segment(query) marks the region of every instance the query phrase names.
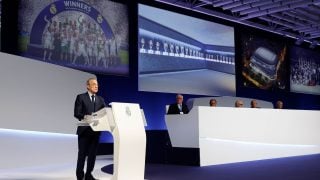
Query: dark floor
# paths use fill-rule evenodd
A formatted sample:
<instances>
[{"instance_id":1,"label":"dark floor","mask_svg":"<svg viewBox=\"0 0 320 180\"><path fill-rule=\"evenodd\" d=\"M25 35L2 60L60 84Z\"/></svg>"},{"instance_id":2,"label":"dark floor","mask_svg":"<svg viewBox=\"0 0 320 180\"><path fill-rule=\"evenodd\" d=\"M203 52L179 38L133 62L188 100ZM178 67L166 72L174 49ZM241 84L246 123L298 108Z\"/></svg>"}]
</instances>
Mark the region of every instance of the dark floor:
<instances>
[{"instance_id":1,"label":"dark floor","mask_svg":"<svg viewBox=\"0 0 320 180\"><path fill-rule=\"evenodd\" d=\"M320 180L320 154L312 155L266 160L228 164L202 167L188 166L183 166L164 164L146 164L145 177L146 179L155 180L200 180ZM112 174L113 169L112 164L102 168L102 171Z\"/></svg>"}]
</instances>

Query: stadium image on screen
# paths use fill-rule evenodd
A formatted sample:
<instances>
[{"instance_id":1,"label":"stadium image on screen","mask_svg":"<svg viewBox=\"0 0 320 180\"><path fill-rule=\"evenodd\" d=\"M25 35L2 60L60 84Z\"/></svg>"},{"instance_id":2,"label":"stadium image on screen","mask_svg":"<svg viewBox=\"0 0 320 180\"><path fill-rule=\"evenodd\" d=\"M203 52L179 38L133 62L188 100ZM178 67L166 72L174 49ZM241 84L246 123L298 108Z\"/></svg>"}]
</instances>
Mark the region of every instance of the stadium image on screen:
<instances>
[{"instance_id":1,"label":"stadium image on screen","mask_svg":"<svg viewBox=\"0 0 320 180\"><path fill-rule=\"evenodd\" d=\"M103 1L95 1L85 0L81 1L73 0L44 0L40 1L20 1L19 8L19 37L20 55L46 62L60 65L91 72L106 74L128 75L129 70L128 43L128 9L127 5L107 0Z\"/></svg>"},{"instance_id":2,"label":"stadium image on screen","mask_svg":"<svg viewBox=\"0 0 320 180\"><path fill-rule=\"evenodd\" d=\"M139 55L139 91L145 91L192 94L205 95L213 95L220 96L224 95L235 96L235 64L234 41L234 29L231 27L200 19L156 8L139 4L139 35L138 39Z\"/></svg>"},{"instance_id":3,"label":"stadium image on screen","mask_svg":"<svg viewBox=\"0 0 320 180\"><path fill-rule=\"evenodd\" d=\"M286 45L282 42L277 41L252 35L248 32L249 33L242 33L241 41L242 45L241 47L242 55L242 72L243 80L242 84L246 87L251 87L268 90L285 90L286 88L287 77L286 64L286 55L287 51Z\"/></svg>"},{"instance_id":4,"label":"stadium image on screen","mask_svg":"<svg viewBox=\"0 0 320 180\"><path fill-rule=\"evenodd\" d=\"M315 94L319 95L320 93L320 53L315 52L311 50L301 48L297 47L293 47L290 51L290 59L291 63L290 68L291 69L290 74L290 91L294 92L310 94Z\"/></svg>"}]
</instances>

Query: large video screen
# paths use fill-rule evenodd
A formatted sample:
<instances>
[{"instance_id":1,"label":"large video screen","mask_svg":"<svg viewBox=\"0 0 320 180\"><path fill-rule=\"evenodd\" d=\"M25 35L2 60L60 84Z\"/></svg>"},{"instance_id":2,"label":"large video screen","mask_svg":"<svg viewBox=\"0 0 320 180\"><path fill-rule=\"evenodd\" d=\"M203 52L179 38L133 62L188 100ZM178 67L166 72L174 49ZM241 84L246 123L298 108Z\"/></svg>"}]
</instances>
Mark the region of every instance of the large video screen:
<instances>
[{"instance_id":1,"label":"large video screen","mask_svg":"<svg viewBox=\"0 0 320 180\"><path fill-rule=\"evenodd\" d=\"M19 5L19 50L21 55L42 61L69 67L85 71L104 74L128 75L129 69L129 55L128 51L129 47L128 22L128 7L124 4L108 0L99 1L85 0L80 1L76 0L43 0L39 1L29 0L22 0Z\"/></svg>"},{"instance_id":2,"label":"large video screen","mask_svg":"<svg viewBox=\"0 0 320 180\"><path fill-rule=\"evenodd\" d=\"M243 86L248 87L252 87L267 90L283 90L287 89L287 65L286 61L287 47L285 43L280 41L254 35L248 32L249 33L242 33L241 42L242 43L241 48L242 68Z\"/></svg>"},{"instance_id":3,"label":"large video screen","mask_svg":"<svg viewBox=\"0 0 320 180\"><path fill-rule=\"evenodd\" d=\"M320 53L311 50L305 49L298 47L292 47L290 51L290 63L291 61L290 70L291 68L290 75L290 91L294 92L310 94L315 94L319 95L320 93Z\"/></svg>"},{"instance_id":4,"label":"large video screen","mask_svg":"<svg viewBox=\"0 0 320 180\"><path fill-rule=\"evenodd\" d=\"M234 28L224 25L180 14L161 9L139 4L138 8L139 14L138 22L139 26L138 46L139 50L139 91L145 91L192 94L203 95L211 95L220 96L224 95L235 96L235 61L234 38Z\"/></svg>"}]
</instances>

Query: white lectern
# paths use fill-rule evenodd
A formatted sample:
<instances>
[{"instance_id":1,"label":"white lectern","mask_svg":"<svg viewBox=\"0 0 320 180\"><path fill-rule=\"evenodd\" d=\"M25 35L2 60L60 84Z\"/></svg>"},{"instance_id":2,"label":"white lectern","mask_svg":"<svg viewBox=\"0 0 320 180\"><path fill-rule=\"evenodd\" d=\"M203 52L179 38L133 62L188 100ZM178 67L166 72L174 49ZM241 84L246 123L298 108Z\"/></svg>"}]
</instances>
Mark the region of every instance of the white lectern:
<instances>
[{"instance_id":1,"label":"white lectern","mask_svg":"<svg viewBox=\"0 0 320 180\"><path fill-rule=\"evenodd\" d=\"M94 131L109 131L112 133L114 140L114 163L113 180L144 180L145 163L146 143L146 136L144 126L144 119L140 109L139 104L125 103L120 103L114 102L110 104L112 108L104 108L101 110L86 118L88 123Z\"/></svg>"}]
</instances>

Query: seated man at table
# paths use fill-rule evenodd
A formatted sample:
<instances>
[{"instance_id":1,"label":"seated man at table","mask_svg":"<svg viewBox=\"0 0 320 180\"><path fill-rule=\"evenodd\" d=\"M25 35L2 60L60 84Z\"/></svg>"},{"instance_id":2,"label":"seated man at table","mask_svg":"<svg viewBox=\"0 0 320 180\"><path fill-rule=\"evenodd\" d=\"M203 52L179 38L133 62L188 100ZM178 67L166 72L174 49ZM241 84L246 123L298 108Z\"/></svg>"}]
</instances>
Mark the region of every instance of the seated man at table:
<instances>
[{"instance_id":1,"label":"seated man at table","mask_svg":"<svg viewBox=\"0 0 320 180\"><path fill-rule=\"evenodd\" d=\"M183 96L181 94L177 94L176 97L176 103L171 104L169 107L167 115L168 114L186 114L190 111L189 110L186 104L183 103Z\"/></svg>"},{"instance_id":2,"label":"seated man at table","mask_svg":"<svg viewBox=\"0 0 320 180\"><path fill-rule=\"evenodd\" d=\"M254 99L250 102L251 108L261 108L257 106L259 105L258 104L257 100Z\"/></svg>"},{"instance_id":3,"label":"seated man at table","mask_svg":"<svg viewBox=\"0 0 320 180\"><path fill-rule=\"evenodd\" d=\"M210 99L209 103L210 107L216 107L217 105L217 100L215 99Z\"/></svg>"},{"instance_id":4,"label":"seated man at table","mask_svg":"<svg viewBox=\"0 0 320 180\"><path fill-rule=\"evenodd\" d=\"M275 109L283 109L283 102L280 100L278 100L275 105Z\"/></svg>"},{"instance_id":5,"label":"seated man at table","mask_svg":"<svg viewBox=\"0 0 320 180\"><path fill-rule=\"evenodd\" d=\"M244 105L244 104L242 100L236 100L235 103L235 107L239 108L237 107L243 107Z\"/></svg>"}]
</instances>

